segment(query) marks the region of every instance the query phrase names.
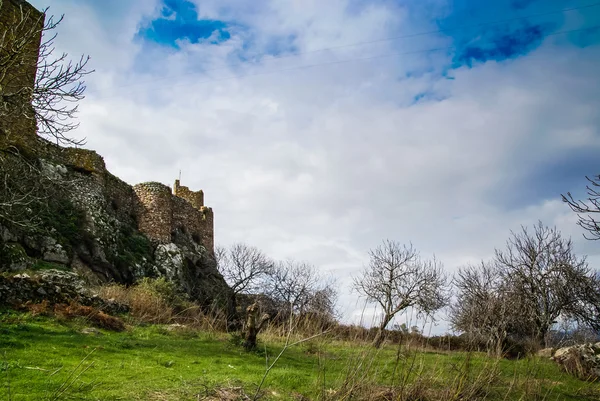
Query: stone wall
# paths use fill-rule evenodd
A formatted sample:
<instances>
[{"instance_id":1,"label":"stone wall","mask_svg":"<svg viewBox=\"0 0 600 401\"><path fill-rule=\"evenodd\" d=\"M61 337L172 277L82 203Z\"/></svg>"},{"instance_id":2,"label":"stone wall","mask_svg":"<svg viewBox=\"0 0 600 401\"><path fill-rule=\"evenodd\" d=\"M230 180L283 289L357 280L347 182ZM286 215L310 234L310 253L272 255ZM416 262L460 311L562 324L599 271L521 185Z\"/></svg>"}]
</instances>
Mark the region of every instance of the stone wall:
<instances>
[{"instance_id":1,"label":"stone wall","mask_svg":"<svg viewBox=\"0 0 600 401\"><path fill-rule=\"evenodd\" d=\"M202 233L203 233L201 242L209 251L214 252L214 217L212 208L204 206L200 209L202 215L201 226Z\"/></svg>"},{"instance_id":2,"label":"stone wall","mask_svg":"<svg viewBox=\"0 0 600 401\"><path fill-rule=\"evenodd\" d=\"M201 225L201 217L198 210L193 207L189 202L182 198L175 196L173 198L173 216L172 225L173 231L178 231L184 234L189 234L195 242L202 243L203 229Z\"/></svg>"},{"instance_id":3,"label":"stone wall","mask_svg":"<svg viewBox=\"0 0 600 401\"><path fill-rule=\"evenodd\" d=\"M173 223L173 206L171 189L167 186L157 182L150 182L146 183L138 184L133 187L139 201L137 214L139 230L151 239L159 243L170 243Z\"/></svg>"},{"instance_id":4,"label":"stone wall","mask_svg":"<svg viewBox=\"0 0 600 401\"><path fill-rule=\"evenodd\" d=\"M64 164L75 169L76 170L88 173L100 175L105 173L106 171L105 163L103 159L99 154L92 150L77 148L61 148L61 155Z\"/></svg>"},{"instance_id":5,"label":"stone wall","mask_svg":"<svg viewBox=\"0 0 600 401\"><path fill-rule=\"evenodd\" d=\"M5 97L6 103L2 106L7 106L0 115L0 144L4 147L8 146L17 139L23 142L30 141L36 136L36 126L31 101L37 69L37 61L41 37L41 30L44 24L44 15L25 1L17 0L0 0L0 34L3 38L0 50L0 64L7 63L7 74L0 74L0 91ZM23 42L23 38L31 39Z\"/></svg>"},{"instance_id":6,"label":"stone wall","mask_svg":"<svg viewBox=\"0 0 600 401\"><path fill-rule=\"evenodd\" d=\"M132 186L108 172L104 173L104 184L106 193L113 211L119 220L127 222L134 226L138 219L136 214L138 205L138 197Z\"/></svg>"},{"instance_id":7,"label":"stone wall","mask_svg":"<svg viewBox=\"0 0 600 401\"><path fill-rule=\"evenodd\" d=\"M37 66L37 61L41 39L41 30L44 24L44 15L24 0L2 0L0 3L0 31L6 32L3 45L0 51L18 53L20 57L12 57L14 68L9 67L9 73L3 78L4 90L19 90L23 88L33 88L35 81ZM33 40L22 45L22 41L23 37L36 36Z\"/></svg>"}]
</instances>

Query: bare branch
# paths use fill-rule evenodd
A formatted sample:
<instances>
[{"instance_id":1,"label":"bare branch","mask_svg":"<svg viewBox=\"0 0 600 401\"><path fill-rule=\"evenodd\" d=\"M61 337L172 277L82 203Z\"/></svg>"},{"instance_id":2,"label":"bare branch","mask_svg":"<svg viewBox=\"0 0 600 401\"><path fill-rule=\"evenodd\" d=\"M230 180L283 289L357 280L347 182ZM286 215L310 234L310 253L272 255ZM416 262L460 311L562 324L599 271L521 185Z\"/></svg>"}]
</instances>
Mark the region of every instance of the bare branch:
<instances>
[{"instance_id":1,"label":"bare branch","mask_svg":"<svg viewBox=\"0 0 600 401\"><path fill-rule=\"evenodd\" d=\"M571 210L578 214L578 225L588 232L584 233L584 237L589 240L600 240L600 220L593 215L600 213L600 175L595 176L591 177L585 176L589 183L586 187L588 199L584 200L575 200L571 193L567 193L566 195L561 195L563 202L567 203Z\"/></svg>"}]
</instances>

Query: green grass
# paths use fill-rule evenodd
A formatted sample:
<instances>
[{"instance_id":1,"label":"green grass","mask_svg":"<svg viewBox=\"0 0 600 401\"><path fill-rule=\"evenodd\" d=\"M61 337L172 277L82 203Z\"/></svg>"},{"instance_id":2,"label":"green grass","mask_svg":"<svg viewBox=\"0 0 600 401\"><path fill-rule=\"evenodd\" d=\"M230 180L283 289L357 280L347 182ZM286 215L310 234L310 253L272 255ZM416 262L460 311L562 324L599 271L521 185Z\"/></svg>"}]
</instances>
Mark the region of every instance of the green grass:
<instances>
[{"instance_id":1,"label":"green grass","mask_svg":"<svg viewBox=\"0 0 600 401\"><path fill-rule=\"evenodd\" d=\"M241 388L248 394L253 395L265 371L265 352L272 360L283 347L283 339L271 338L260 352L247 352L231 342L228 335L190 331L170 332L163 326L134 327L123 333L103 332L101 336L81 334L81 329L87 327L84 321L61 322L55 319L5 311L0 313L0 400L197 400L210 395L218 399L217 389ZM600 384L582 382L561 372L553 362L534 359L496 361L481 355L427 351L403 351L397 360L397 348L392 345L376 352L366 344L345 343L321 338L287 350L265 381L263 399L298 399L300 394L312 399L322 399L321 393L329 394L332 400L337 390L347 381L346 389L356 384L356 400L366 386L372 394L390 385L400 383L407 377L410 384L421 378L428 378L429 392L452 387L458 395L462 378L469 378L465 382L470 383L482 373L497 367L498 377L489 387L489 399L600 400Z\"/></svg>"}]
</instances>

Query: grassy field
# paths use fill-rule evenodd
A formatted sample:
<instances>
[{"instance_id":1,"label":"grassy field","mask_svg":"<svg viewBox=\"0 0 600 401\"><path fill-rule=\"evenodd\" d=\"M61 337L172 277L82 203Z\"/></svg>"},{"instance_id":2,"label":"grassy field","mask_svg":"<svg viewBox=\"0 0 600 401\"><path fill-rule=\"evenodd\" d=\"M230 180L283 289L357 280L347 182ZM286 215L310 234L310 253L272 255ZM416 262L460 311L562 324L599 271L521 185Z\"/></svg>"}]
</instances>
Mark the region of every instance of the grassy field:
<instances>
[{"instance_id":1,"label":"grassy field","mask_svg":"<svg viewBox=\"0 0 600 401\"><path fill-rule=\"evenodd\" d=\"M267 358L271 363L283 347L284 339L268 337L258 352L246 352L227 335L179 329L171 331L165 326L132 327L121 333L104 331L94 334L82 334L87 322L79 320L64 321L22 313L4 311L0 313L0 400L155 400L252 399L265 373ZM459 399L522 400L600 400L600 384L583 382L561 372L553 362L534 358L515 361L490 359L481 354L406 349L391 345L377 351L363 343L345 343L322 337L288 348L266 378L260 399L293 400L345 399L378 400L394 399L413 400Z\"/></svg>"}]
</instances>

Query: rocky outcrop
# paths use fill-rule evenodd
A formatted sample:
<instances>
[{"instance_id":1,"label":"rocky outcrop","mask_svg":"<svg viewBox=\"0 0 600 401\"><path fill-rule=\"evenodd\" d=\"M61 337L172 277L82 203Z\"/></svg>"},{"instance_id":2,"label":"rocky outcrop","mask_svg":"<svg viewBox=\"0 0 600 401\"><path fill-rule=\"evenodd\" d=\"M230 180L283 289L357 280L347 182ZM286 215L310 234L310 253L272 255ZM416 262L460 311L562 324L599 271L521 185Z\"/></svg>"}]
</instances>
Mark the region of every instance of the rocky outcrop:
<instances>
[{"instance_id":1,"label":"rocky outcrop","mask_svg":"<svg viewBox=\"0 0 600 401\"><path fill-rule=\"evenodd\" d=\"M83 280L74 272L54 270L49 270L30 274L24 273L11 275L6 273L0 275L0 305L7 306L20 306L28 302L35 304L45 301L51 304L68 304L75 302L82 305L93 306L110 313L118 313L127 312L127 307L110 300L106 301L95 295L87 288Z\"/></svg>"},{"instance_id":2,"label":"rocky outcrop","mask_svg":"<svg viewBox=\"0 0 600 401\"><path fill-rule=\"evenodd\" d=\"M561 348L557 350L552 358L555 361L567 372L576 376L583 380L595 380L600 379L600 342L595 344L584 344Z\"/></svg>"},{"instance_id":3,"label":"rocky outcrop","mask_svg":"<svg viewBox=\"0 0 600 401\"><path fill-rule=\"evenodd\" d=\"M32 226L18 226L0 221L0 272L27 273L56 267L74 272L87 282L95 285L111 282L132 284L144 277L165 277L174 283L193 300L207 306L217 305L226 306L231 296L231 291L217 269L212 250L204 248L202 238L193 230L185 228L185 219L169 235L170 242L156 241L148 237L138 228L139 206L136 193L132 187L106 171L101 162L87 163L85 157L75 158L77 165L68 162L62 152L54 153L47 151L41 153L45 158L38 159L40 179L45 179L45 189L49 194L39 202L32 214L39 216ZM25 291L33 300L40 299L38 295ZM100 157L96 154L89 153L89 158L94 161ZM85 166L92 165L93 169Z\"/></svg>"}]
</instances>

